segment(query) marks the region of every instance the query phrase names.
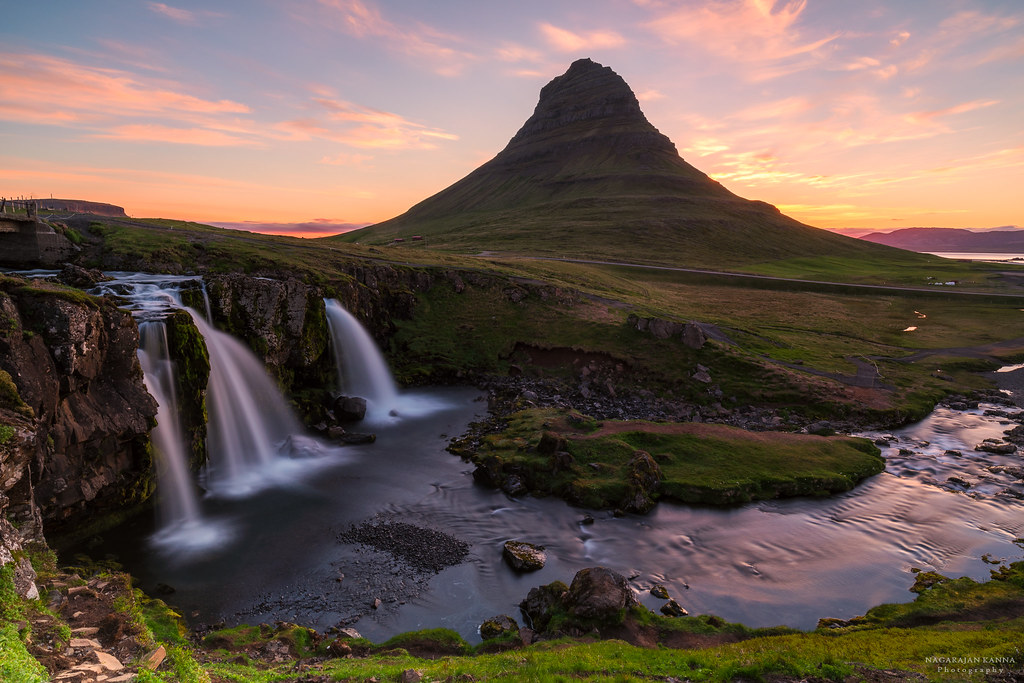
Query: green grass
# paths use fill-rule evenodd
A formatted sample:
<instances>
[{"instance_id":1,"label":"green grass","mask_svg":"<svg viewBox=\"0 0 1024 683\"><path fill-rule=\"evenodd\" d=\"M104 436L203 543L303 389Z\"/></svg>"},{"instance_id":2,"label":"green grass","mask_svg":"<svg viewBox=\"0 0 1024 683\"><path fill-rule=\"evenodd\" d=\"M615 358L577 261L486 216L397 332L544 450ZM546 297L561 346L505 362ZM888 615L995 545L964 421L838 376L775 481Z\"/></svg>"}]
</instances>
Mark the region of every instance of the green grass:
<instances>
[{"instance_id":1,"label":"green grass","mask_svg":"<svg viewBox=\"0 0 1024 683\"><path fill-rule=\"evenodd\" d=\"M506 430L485 436L479 449L452 448L495 474L492 478L502 480L513 473L521 477L533 494L556 495L588 508L620 507L634 495L632 461L638 450L648 452L661 469L661 482L653 497L687 503L733 504L759 499L801 495L822 495L851 489L861 480L885 469L877 448L865 439L791 434L780 432L751 432L723 425L700 424L604 423L597 433L579 429L580 415L568 416L554 409L527 409L509 416ZM574 463L568 468L556 466L549 449L537 448L544 433L552 429L563 436Z\"/></svg>"},{"instance_id":2,"label":"green grass","mask_svg":"<svg viewBox=\"0 0 1024 683\"><path fill-rule=\"evenodd\" d=\"M93 231L103 233L107 254L157 267L175 259L174 268L216 272L239 271L278 277L293 276L324 285L327 293L353 288L350 270L372 259L402 272L427 271L436 284L418 295L411 319L391 319L397 329L385 350L400 384L462 381L480 374L504 375L512 364L523 365L523 354L513 355L517 342L534 347L606 354L611 362L623 363L622 390L646 389L696 403L708 402L706 391L689 380L698 362L710 368L715 383L729 401L774 407L813 419L849 418L889 425L923 416L944 394L979 389L987 382L964 370L941 380L936 371L964 356L941 349L984 345L1024 336L1024 298L965 297L925 283L953 279L980 291L1015 292L989 265L964 263L885 249L869 258L827 256L756 263L745 269L767 273L860 283L886 282L927 288L926 292L883 291L801 282L785 282L641 268L537 260L514 255L477 257L438 251L428 241L392 247L258 235L174 221L125 221L107 221ZM629 313L684 322L690 320L717 325L733 343L712 343L697 352L675 340L658 340L630 329L626 323ZM880 382L890 388L866 396L829 375L854 375L853 358L868 359L881 371ZM942 357L903 364L897 361L918 350L938 350ZM458 294L444 273L456 271L467 286ZM721 266L714 258L700 265ZM546 376L560 372L544 367ZM573 379L563 367L562 378Z\"/></svg>"}]
</instances>

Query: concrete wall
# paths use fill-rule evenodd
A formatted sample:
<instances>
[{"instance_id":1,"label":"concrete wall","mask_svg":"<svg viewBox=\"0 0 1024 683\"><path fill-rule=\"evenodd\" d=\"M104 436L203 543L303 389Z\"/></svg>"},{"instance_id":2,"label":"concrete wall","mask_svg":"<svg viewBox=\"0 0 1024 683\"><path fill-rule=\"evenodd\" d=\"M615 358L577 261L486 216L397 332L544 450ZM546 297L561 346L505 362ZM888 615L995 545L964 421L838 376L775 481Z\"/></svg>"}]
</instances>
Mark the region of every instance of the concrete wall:
<instances>
[{"instance_id":1,"label":"concrete wall","mask_svg":"<svg viewBox=\"0 0 1024 683\"><path fill-rule=\"evenodd\" d=\"M55 232L52 227L40 221L9 217L0 217L0 264L13 267L36 266L52 266L67 260L75 253L74 245L65 237Z\"/></svg>"}]
</instances>

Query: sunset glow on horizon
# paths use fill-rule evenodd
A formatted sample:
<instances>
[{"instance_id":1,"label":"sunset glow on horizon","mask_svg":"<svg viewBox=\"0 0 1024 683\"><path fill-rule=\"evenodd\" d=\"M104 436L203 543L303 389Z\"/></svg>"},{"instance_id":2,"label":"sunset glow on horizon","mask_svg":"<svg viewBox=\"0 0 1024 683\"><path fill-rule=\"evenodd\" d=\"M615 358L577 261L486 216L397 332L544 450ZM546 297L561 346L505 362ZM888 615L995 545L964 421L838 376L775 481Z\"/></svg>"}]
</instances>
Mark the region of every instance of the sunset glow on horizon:
<instances>
[{"instance_id":1,"label":"sunset glow on horizon","mask_svg":"<svg viewBox=\"0 0 1024 683\"><path fill-rule=\"evenodd\" d=\"M683 158L742 197L767 201L798 220L824 228L987 227L1024 224L1024 6L1017 0L951 0L839 3L822 0L628 0L410 3L399 0L92 2L53 1L15 4L5 9L0 66L0 195L80 199L118 204L132 216L175 218L285 234L322 236L391 218L459 179L498 153L534 110L541 87L584 56L610 67L633 88L649 121L676 144Z\"/></svg>"}]
</instances>

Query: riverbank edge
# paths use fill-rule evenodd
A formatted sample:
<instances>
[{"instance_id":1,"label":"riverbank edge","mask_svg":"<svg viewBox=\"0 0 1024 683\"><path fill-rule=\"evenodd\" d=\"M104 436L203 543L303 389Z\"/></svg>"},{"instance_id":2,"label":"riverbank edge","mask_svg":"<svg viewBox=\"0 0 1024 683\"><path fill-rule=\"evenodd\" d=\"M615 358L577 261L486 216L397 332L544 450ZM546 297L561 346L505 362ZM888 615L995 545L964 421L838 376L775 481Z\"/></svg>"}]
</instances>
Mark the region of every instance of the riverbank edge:
<instances>
[{"instance_id":1,"label":"riverbank edge","mask_svg":"<svg viewBox=\"0 0 1024 683\"><path fill-rule=\"evenodd\" d=\"M994 567L989 580L981 582L919 570L911 590L918 596L910 603L880 605L851 620L821 619L817 630L804 632L786 628L751 629L710 616L660 617L639 606L627 606L597 619L563 614L558 627L537 634L526 628L506 630L474 647L448 629L431 629L399 634L382 643L373 643L348 630L325 634L286 621L197 632L188 630L179 615L164 603L133 588L129 575L101 567L56 569L54 553L36 548L30 554L40 598L17 598L15 570L9 566L0 571L0 674L8 681L208 682L239 681L322 683L329 681L443 681L584 680L685 680L854 681L1017 681L1024 672L1019 634L1024 626L1024 561ZM556 582L539 589L567 588Z\"/></svg>"}]
</instances>

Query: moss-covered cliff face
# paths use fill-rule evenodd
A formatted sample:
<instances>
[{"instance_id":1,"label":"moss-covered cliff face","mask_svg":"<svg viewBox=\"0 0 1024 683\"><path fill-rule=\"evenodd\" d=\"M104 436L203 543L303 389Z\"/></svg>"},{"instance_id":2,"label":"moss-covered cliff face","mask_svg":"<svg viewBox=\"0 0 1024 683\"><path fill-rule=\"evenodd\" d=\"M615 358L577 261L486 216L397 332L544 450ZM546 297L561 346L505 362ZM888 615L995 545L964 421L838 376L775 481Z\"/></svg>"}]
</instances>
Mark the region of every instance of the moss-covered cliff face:
<instances>
[{"instance_id":1,"label":"moss-covered cliff face","mask_svg":"<svg viewBox=\"0 0 1024 683\"><path fill-rule=\"evenodd\" d=\"M205 343L191 316L186 311L178 310L169 315L165 322L167 330L168 352L177 369L177 393L179 408L178 420L187 443L191 471L198 471L206 462L208 457L206 444L207 428L207 417L206 396L210 370L209 354Z\"/></svg>"},{"instance_id":2,"label":"moss-covered cliff face","mask_svg":"<svg viewBox=\"0 0 1024 683\"><path fill-rule=\"evenodd\" d=\"M6 277L0 281L0 368L11 380L3 382L0 436L6 435L1 493L11 500L6 513L20 523L32 523L35 505L49 533L58 533L105 515L138 505L148 499L153 491L152 462L149 435L157 405L146 389L137 355L139 331L131 315L102 300L62 287Z\"/></svg>"},{"instance_id":3,"label":"moss-covered cliff face","mask_svg":"<svg viewBox=\"0 0 1024 683\"><path fill-rule=\"evenodd\" d=\"M394 320L410 317L417 301L417 293L428 290L436 279L419 269L381 264L350 264L343 276L321 284L311 284L295 278L275 279L237 274L207 277L206 281L213 321L217 327L242 339L266 365L269 372L307 420L319 420L336 384L337 375L324 304L324 298L336 298L363 323L384 348L396 328Z\"/></svg>"}]
</instances>

